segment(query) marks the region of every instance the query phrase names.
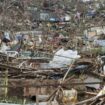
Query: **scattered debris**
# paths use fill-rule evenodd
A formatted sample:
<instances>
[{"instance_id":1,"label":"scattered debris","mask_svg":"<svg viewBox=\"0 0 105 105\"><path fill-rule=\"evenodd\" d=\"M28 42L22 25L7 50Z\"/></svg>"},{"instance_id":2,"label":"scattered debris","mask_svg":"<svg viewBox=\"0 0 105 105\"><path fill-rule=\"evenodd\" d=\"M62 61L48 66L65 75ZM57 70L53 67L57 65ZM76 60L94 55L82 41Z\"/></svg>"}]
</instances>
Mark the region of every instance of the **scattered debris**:
<instances>
[{"instance_id":1,"label":"scattered debris","mask_svg":"<svg viewBox=\"0 0 105 105\"><path fill-rule=\"evenodd\" d=\"M21 104L28 105L31 98L32 104L39 105L60 105L64 104L77 105L104 105L105 103L105 89L104 88L105 76L105 24L104 20L105 16L105 0L42 0L8 0L0 0L0 47L0 83L0 96L5 98L2 100L0 97L1 104L3 105L3 102L13 103L12 101L8 102L7 98L10 97L17 96L17 102L20 98L25 101Z\"/></svg>"}]
</instances>

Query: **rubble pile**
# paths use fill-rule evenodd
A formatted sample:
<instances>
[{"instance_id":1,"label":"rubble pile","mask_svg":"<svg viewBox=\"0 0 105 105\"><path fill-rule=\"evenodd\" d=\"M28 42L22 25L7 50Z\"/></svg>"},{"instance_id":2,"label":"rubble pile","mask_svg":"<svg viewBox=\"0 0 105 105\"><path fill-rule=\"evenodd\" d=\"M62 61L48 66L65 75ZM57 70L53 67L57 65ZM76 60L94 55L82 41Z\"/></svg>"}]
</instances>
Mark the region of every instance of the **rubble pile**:
<instances>
[{"instance_id":1,"label":"rubble pile","mask_svg":"<svg viewBox=\"0 0 105 105\"><path fill-rule=\"evenodd\" d=\"M0 78L1 82L0 83L0 91L2 91L0 95L2 97L6 100L8 97L15 96L24 100L23 104L27 103L26 104L31 102L37 105L43 104L44 105L50 104L59 105L104 105L105 103L105 56L105 22L104 24L105 16L105 0L17 0L0 0ZM44 99L41 98L44 97Z\"/></svg>"}]
</instances>

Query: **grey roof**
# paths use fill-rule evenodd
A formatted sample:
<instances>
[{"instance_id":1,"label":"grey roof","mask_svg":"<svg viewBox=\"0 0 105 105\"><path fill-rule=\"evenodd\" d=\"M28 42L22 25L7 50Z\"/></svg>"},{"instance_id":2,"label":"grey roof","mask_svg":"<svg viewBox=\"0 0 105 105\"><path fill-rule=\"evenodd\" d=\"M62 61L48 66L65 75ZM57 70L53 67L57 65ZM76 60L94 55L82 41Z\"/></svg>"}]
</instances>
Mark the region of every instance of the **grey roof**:
<instances>
[{"instance_id":1,"label":"grey roof","mask_svg":"<svg viewBox=\"0 0 105 105\"><path fill-rule=\"evenodd\" d=\"M56 14L52 12L44 11L32 11L31 9L30 13L31 11L31 15L34 20L42 20L47 21L51 18L58 18Z\"/></svg>"}]
</instances>

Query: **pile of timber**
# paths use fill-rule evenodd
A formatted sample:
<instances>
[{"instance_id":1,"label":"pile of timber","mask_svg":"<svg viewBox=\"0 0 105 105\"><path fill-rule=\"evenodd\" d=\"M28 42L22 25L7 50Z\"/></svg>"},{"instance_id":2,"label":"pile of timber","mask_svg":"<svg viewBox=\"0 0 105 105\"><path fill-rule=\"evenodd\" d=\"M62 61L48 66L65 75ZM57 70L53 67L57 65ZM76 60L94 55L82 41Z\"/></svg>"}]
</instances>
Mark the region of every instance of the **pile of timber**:
<instances>
[{"instance_id":1,"label":"pile of timber","mask_svg":"<svg viewBox=\"0 0 105 105\"><path fill-rule=\"evenodd\" d=\"M14 59L16 60L16 58L9 59L6 59L6 57L2 57L7 61L5 63L1 61L0 64L0 76L1 78L5 78L6 74L6 70L8 70L8 75L7 75L9 80L8 85L1 85L0 87L2 87L7 88L7 87L13 91L13 88L15 92L17 88L21 88L27 90L27 87L30 91L30 89L41 88L39 87L43 88L43 87L47 89L48 88L53 87L53 89L55 89L60 86L64 89L68 89L75 88L77 91L78 89L78 97L80 97L82 93L83 94L88 95L88 98L96 95L97 94L97 91L95 95L92 94L94 93L87 90L85 85L90 84L94 85L95 84L100 84L104 85L105 76L98 73L96 70L99 65L98 64L94 59L82 59L76 62L73 66L69 72L69 74L73 71L73 74L69 76L69 75L67 77L63 83L60 82L60 79L51 79L50 77L53 75L60 75L62 76L61 79L66 73L68 69L67 70L63 69L54 68L46 69L38 69L30 67L20 67L20 69L18 65L19 63L18 59L16 64L15 65ZM79 80L80 75L82 78L83 74L85 77L85 75L95 77L101 80L100 82L83 82L80 78ZM80 105L82 103L89 103L93 102L93 103L100 99L100 97L94 97L94 98L87 100L83 99L82 102L79 102L75 105ZM83 70L82 72L80 69L80 72L76 74L75 71L75 67L79 65L88 65L88 67L84 69ZM28 97L29 96L29 92L28 94L26 90L25 93L20 94L23 96L24 96L26 93ZM72 75L74 76L72 79ZM104 102L103 99L102 102ZM33 91L32 92L33 94ZM84 100L86 101L83 101Z\"/></svg>"}]
</instances>

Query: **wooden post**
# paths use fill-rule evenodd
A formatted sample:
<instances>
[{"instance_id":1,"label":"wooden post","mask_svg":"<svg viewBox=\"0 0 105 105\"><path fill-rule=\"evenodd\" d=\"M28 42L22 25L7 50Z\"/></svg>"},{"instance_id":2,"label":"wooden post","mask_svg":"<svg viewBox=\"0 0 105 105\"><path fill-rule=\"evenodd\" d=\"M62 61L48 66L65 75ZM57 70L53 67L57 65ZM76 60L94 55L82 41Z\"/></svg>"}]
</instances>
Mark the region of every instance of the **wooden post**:
<instances>
[{"instance_id":1,"label":"wooden post","mask_svg":"<svg viewBox=\"0 0 105 105\"><path fill-rule=\"evenodd\" d=\"M8 68L5 72L5 85L8 86ZM8 89L8 87L5 87L5 99L7 97Z\"/></svg>"},{"instance_id":2,"label":"wooden post","mask_svg":"<svg viewBox=\"0 0 105 105\"><path fill-rule=\"evenodd\" d=\"M26 103L26 98L24 98L23 103L23 105L27 104Z\"/></svg>"},{"instance_id":3,"label":"wooden post","mask_svg":"<svg viewBox=\"0 0 105 105\"><path fill-rule=\"evenodd\" d=\"M4 94L6 99L8 93L8 67L5 72L5 84L7 87L5 87L5 94ZM7 55L7 63L8 65L9 58Z\"/></svg>"},{"instance_id":4,"label":"wooden post","mask_svg":"<svg viewBox=\"0 0 105 105\"><path fill-rule=\"evenodd\" d=\"M39 87L38 89L38 93L36 93L36 105L39 105L39 100L38 96L39 92Z\"/></svg>"},{"instance_id":5,"label":"wooden post","mask_svg":"<svg viewBox=\"0 0 105 105\"><path fill-rule=\"evenodd\" d=\"M38 95L36 95L36 105L39 105L39 102Z\"/></svg>"}]
</instances>

